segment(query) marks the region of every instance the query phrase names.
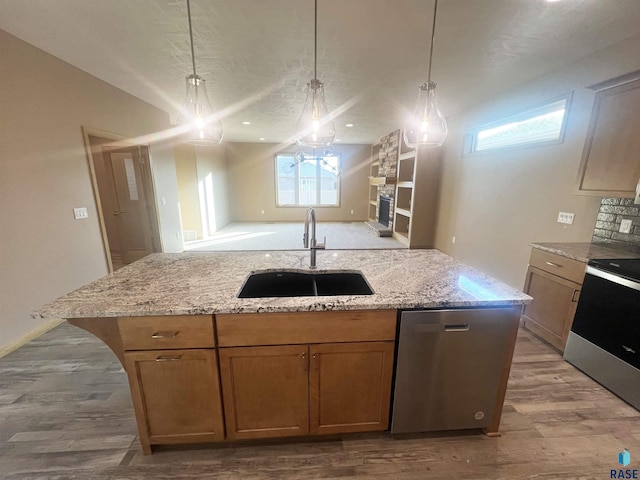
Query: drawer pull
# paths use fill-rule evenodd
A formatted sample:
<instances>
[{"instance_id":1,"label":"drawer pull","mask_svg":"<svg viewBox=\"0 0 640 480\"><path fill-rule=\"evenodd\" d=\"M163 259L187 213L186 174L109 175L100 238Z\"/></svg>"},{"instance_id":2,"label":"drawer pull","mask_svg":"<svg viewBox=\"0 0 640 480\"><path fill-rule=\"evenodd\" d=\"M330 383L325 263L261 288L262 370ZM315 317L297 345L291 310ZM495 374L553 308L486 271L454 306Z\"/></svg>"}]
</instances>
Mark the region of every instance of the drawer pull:
<instances>
[{"instance_id":1,"label":"drawer pull","mask_svg":"<svg viewBox=\"0 0 640 480\"><path fill-rule=\"evenodd\" d=\"M181 359L182 355L159 355L155 360L156 362L171 361L176 361Z\"/></svg>"},{"instance_id":2,"label":"drawer pull","mask_svg":"<svg viewBox=\"0 0 640 480\"><path fill-rule=\"evenodd\" d=\"M550 266L555 267L561 268L563 266L552 262L546 261L545 263Z\"/></svg>"},{"instance_id":3,"label":"drawer pull","mask_svg":"<svg viewBox=\"0 0 640 480\"><path fill-rule=\"evenodd\" d=\"M154 332L151 337L151 338L155 339L174 338L179 334L179 331L157 331L159 332Z\"/></svg>"}]
</instances>

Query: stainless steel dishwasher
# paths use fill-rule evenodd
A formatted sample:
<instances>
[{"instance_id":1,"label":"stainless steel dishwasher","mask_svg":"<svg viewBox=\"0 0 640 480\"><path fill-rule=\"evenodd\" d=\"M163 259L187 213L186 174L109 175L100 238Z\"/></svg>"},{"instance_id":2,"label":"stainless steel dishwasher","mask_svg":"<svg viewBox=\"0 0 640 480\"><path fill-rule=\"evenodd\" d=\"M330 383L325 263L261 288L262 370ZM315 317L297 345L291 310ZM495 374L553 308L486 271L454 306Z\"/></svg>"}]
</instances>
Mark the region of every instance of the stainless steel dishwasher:
<instances>
[{"instance_id":1,"label":"stainless steel dishwasher","mask_svg":"<svg viewBox=\"0 0 640 480\"><path fill-rule=\"evenodd\" d=\"M492 423L502 373L505 361L509 361L512 331L514 319L519 317L520 308L505 308L402 311L400 322L391 428L392 434L487 427Z\"/></svg>"}]
</instances>

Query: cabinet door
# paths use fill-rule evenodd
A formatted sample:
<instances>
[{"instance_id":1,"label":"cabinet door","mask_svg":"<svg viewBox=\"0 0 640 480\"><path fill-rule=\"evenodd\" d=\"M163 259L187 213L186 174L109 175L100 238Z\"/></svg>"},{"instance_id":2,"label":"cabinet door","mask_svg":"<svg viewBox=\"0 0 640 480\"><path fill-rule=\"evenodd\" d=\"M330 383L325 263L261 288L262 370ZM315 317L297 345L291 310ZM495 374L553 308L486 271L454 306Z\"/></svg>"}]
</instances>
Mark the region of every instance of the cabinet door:
<instances>
[{"instance_id":1,"label":"cabinet door","mask_svg":"<svg viewBox=\"0 0 640 480\"><path fill-rule=\"evenodd\" d=\"M227 435L230 440L242 439L293 436L306 434L309 430L308 399L308 345L296 346L243 347L229 348L221 348L219 352L223 398L225 413Z\"/></svg>"},{"instance_id":2,"label":"cabinet door","mask_svg":"<svg viewBox=\"0 0 640 480\"><path fill-rule=\"evenodd\" d=\"M599 196L634 197L636 186L640 176L640 163L637 152L640 151L640 121L638 115L640 108L640 79L618 86L599 91L596 95L578 178L578 189L583 192Z\"/></svg>"},{"instance_id":3,"label":"cabinet door","mask_svg":"<svg viewBox=\"0 0 640 480\"><path fill-rule=\"evenodd\" d=\"M365 342L361 343L319 344L310 346L310 426L312 434L327 434L384 430L388 428L394 349L394 342Z\"/></svg>"},{"instance_id":4,"label":"cabinet door","mask_svg":"<svg viewBox=\"0 0 640 480\"><path fill-rule=\"evenodd\" d=\"M211 349L183 350L127 351L124 355L137 421L144 453L150 453L150 444L168 444L206 442L223 440L224 435L218 372L215 350Z\"/></svg>"},{"instance_id":5,"label":"cabinet door","mask_svg":"<svg viewBox=\"0 0 640 480\"><path fill-rule=\"evenodd\" d=\"M525 306L523 317L525 326L530 330L563 352L575 313L581 285L551 274L537 268L530 266L527 272L524 291L535 299L531 303Z\"/></svg>"}]
</instances>

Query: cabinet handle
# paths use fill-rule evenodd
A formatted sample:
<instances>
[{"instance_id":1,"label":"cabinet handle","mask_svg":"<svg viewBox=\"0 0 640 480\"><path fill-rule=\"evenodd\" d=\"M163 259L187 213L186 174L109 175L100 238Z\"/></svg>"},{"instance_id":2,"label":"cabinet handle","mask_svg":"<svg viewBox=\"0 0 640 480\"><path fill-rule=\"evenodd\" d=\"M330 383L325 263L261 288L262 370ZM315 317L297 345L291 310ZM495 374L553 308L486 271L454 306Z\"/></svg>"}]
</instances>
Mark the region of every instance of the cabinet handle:
<instances>
[{"instance_id":1,"label":"cabinet handle","mask_svg":"<svg viewBox=\"0 0 640 480\"><path fill-rule=\"evenodd\" d=\"M546 261L545 263L550 266L555 267L562 268L562 265L557 264L552 262Z\"/></svg>"},{"instance_id":2,"label":"cabinet handle","mask_svg":"<svg viewBox=\"0 0 640 480\"><path fill-rule=\"evenodd\" d=\"M170 338L175 338L179 333L179 331L157 331L159 332L154 332L151 337L151 338L155 339Z\"/></svg>"},{"instance_id":3,"label":"cabinet handle","mask_svg":"<svg viewBox=\"0 0 640 480\"><path fill-rule=\"evenodd\" d=\"M306 352L301 353L301 357L303 361L303 366L305 374L307 371L308 373L308 362L306 356Z\"/></svg>"},{"instance_id":4,"label":"cabinet handle","mask_svg":"<svg viewBox=\"0 0 640 480\"><path fill-rule=\"evenodd\" d=\"M155 361L157 362L170 361L176 361L181 359L182 355L178 355L161 355L157 357L156 357Z\"/></svg>"},{"instance_id":5,"label":"cabinet handle","mask_svg":"<svg viewBox=\"0 0 640 480\"><path fill-rule=\"evenodd\" d=\"M571 301L573 302L577 302L579 298L579 296L580 290L574 290L573 292Z\"/></svg>"},{"instance_id":6,"label":"cabinet handle","mask_svg":"<svg viewBox=\"0 0 640 480\"><path fill-rule=\"evenodd\" d=\"M316 371L318 370L319 357L318 359L315 352L312 354L313 366L313 370Z\"/></svg>"}]
</instances>

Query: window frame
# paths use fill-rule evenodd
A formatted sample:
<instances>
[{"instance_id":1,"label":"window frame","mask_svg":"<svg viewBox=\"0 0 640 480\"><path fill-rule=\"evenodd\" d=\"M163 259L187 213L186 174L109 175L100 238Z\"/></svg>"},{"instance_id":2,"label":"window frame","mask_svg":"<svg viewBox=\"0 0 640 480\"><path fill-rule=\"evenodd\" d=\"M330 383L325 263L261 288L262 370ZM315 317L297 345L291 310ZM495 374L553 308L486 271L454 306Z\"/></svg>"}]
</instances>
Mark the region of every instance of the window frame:
<instances>
[{"instance_id":1,"label":"window frame","mask_svg":"<svg viewBox=\"0 0 640 480\"><path fill-rule=\"evenodd\" d=\"M462 156L472 156L481 155L494 152L501 152L511 149L516 149L537 147L560 144L564 142L565 134L573 95L573 91L563 95L555 97L520 112L516 114L505 117L493 122L482 124L467 131L464 137ZM530 141L477 150L478 134L483 131L516 122L534 118L542 114L553 105L563 101L565 102L565 110L560 129L557 139Z\"/></svg>"},{"instance_id":2,"label":"window frame","mask_svg":"<svg viewBox=\"0 0 640 480\"><path fill-rule=\"evenodd\" d=\"M324 204L318 203L321 199L321 188L316 188L316 203L310 204L300 204L300 163L295 158L295 152L281 152L274 155L274 177L275 199L275 208L340 208L341 204L341 175L336 176L336 195L337 199L335 204ZM295 204L280 204L279 193L279 182L278 157L291 157L294 164L295 192ZM342 165L342 158L341 153L335 152L330 155L316 157L316 174L315 178L316 184L321 187L322 183L321 171L320 158L335 157L338 162L338 168L341 169Z\"/></svg>"}]
</instances>

